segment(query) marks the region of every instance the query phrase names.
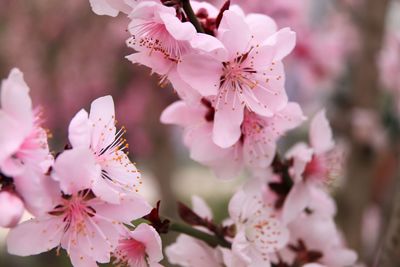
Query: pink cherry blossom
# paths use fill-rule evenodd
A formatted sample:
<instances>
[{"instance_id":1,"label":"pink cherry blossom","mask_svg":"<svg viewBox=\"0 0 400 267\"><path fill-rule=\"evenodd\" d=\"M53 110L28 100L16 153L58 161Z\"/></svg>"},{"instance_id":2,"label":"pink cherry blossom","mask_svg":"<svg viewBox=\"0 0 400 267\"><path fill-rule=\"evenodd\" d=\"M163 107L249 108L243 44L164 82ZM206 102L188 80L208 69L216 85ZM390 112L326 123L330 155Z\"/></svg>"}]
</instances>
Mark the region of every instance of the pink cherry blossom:
<instances>
[{"instance_id":1,"label":"pink cherry blossom","mask_svg":"<svg viewBox=\"0 0 400 267\"><path fill-rule=\"evenodd\" d=\"M181 97L190 99L195 93L190 86L179 77L176 71L177 64L185 54L192 50L189 42L195 35L196 31L193 25L189 22L181 22L176 16L176 10L172 7L167 7L154 1L143 1L137 5L129 15L131 21L128 27L129 31L132 36L127 42L128 46L137 51L137 52L126 57L132 62L141 64L151 68L153 73L154 72L162 76L161 83L163 83L168 79L173 84L174 88Z\"/></svg>"},{"instance_id":2,"label":"pink cherry blossom","mask_svg":"<svg viewBox=\"0 0 400 267\"><path fill-rule=\"evenodd\" d=\"M162 267L158 262L163 259L162 248L161 243L161 239L159 235L154 228L146 224L141 224L134 229L134 230L123 235L120 239L118 245L116 249L112 254L115 259L113 263L119 266L152 267Z\"/></svg>"},{"instance_id":3,"label":"pink cherry blossom","mask_svg":"<svg viewBox=\"0 0 400 267\"><path fill-rule=\"evenodd\" d=\"M286 157L293 160L293 165L291 171L294 181L294 185L289 194L283 208L283 221L286 223L295 218L300 212L304 210L310 201L311 187L316 186L320 186L328 182L332 178L333 172L339 163L338 159L334 158L332 152L334 144L332 137L332 132L324 110L316 114L311 122L309 137L310 147L306 144L302 143L297 144L287 152Z\"/></svg>"},{"instance_id":4,"label":"pink cherry blossom","mask_svg":"<svg viewBox=\"0 0 400 267\"><path fill-rule=\"evenodd\" d=\"M189 147L192 159L212 168L219 178L231 178L237 175L244 165L255 171L268 168L275 155L277 140L288 131L298 126L304 119L301 109L297 103L288 103L285 107L278 111L271 117L260 116L246 110L244 113L244 119L239 130L240 139L231 146L227 148L222 148L215 144L212 139L212 130L217 122L214 121L215 115L215 111L210 101L203 98L197 105L191 104L187 104L183 101L179 101L169 106L163 113L160 120L165 123L176 124L185 127L184 139L185 145Z\"/></svg>"},{"instance_id":5,"label":"pink cherry blossom","mask_svg":"<svg viewBox=\"0 0 400 267\"><path fill-rule=\"evenodd\" d=\"M307 214L303 213L294 221L289 225L290 233L290 244L296 245L299 240L302 240L308 250L318 251L323 255L318 261L320 264L332 267L338 267L351 266L356 262L357 257L355 252L347 248L343 242L340 232L338 231L332 218L324 218L320 217L315 214ZM325 238L321 238L322 235Z\"/></svg>"},{"instance_id":6,"label":"pink cherry blossom","mask_svg":"<svg viewBox=\"0 0 400 267\"><path fill-rule=\"evenodd\" d=\"M230 217L235 223L237 232L232 244L232 251L245 262L249 266L269 266L272 254L285 246L289 239L289 231L279 220L270 203L266 203L262 195L262 184L257 180L253 180L246 185L242 190L237 191L230 201L229 206L229 213Z\"/></svg>"},{"instance_id":7,"label":"pink cherry blossom","mask_svg":"<svg viewBox=\"0 0 400 267\"><path fill-rule=\"evenodd\" d=\"M141 217L150 211L150 207L140 198L131 196L127 197L118 205L110 204L95 198L90 199L90 191L83 191L71 196L65 196L59 199L58 205L46 215L25 222L19 225L11 231L7 239L8 252L15 255L26 256L38 254L52 249L56 247L61 247L67 250L74 266L86 266L85 262L91 263L96 262L105 263L110 261L110 254L118 245L119 234L121 231L122 223L130 223L130 221ZM27 240L23 244L19 240Z\"/></svg>"},{"instance_id":8,"label":"pink cherry blossom","mask_svg":"<svg viewBox=\"0 0 400 267\"><path fill-rule=\"evenodd\" d=\"M32 105L29 93L29 88L23 78L22 72L17 69L13 69L7 79L2 82L1 95L0 126L2 130L0 136L0 144L2 148L0 155L0 170L8 176L20 174L28 167L36 168L46 172L52 161L52 157L49 152L47 141L47 135L44 129L40 127L41 120L39 113L32 110Z\"/></svg>"},{"instance_id":9,"label":"pink cherry blossom","mask_svg":"<svg viewBox=\"0 0 400 267\"><path fill-rule=\"evenodd\" d=\"M16 226L20 220L24 211L24 204L20 197L13 193L6 191L2 190L4 191L0 191L0 227L5 227L10 228Z\"/></svg>"},{"instance_id":10,"label":"pink cherry blossom","mask_svg":"<svg viewBox=\"0 0 400 267\"><path fill-rule=\"evenodd\" d=\"M216 49L211 49L209 42L198 47L200 51L204 49L204 53L191 54L183 56L182 62L178 64L178 71L181 77L202 95L210 97L215 109L215 122L213 130L213 139L216 144L224 148L231 146L240 138L240 126L243 120L245 107L259 115L271 116L278 110L284 107L288 101L284 88L284 73L281 61L293 48L295 44L295 34L287 28L276 32L276 24L267 16L257 15L245 17L233 11L227 10L224 14L217 35L218 39L213 40L213 45L220 51L215 55ZM261 29L259 25L266 25Z\"/></svg>"},{"instance_id":11,"label":"pink cherry blossom","mask_svg":"<svg viewBox=\"0 0 400 267\"><path fill-rule=\"evenodd\" d=\"M140 218L150 212L151 206L139 196L133 195L127 195L121 196L119 204L112 204L95 197L90 189L80 190L91 178L84 175L91 175L87 164L75 164L83 159L61 154L56 162L52 175L69 194L63 194L58 196L52 209L46 213L19 225L11 231L7 239L7 244L9 253L22 256L35 255L57 247L66 249L74 266L96 266L95 262L105 263L110 261L110 253L117 247L120 234L123 228L123 223L128 224L133 220ZM28 240L21 244L21 239Z\"/></svg>"},{"instance_id":12,"label":"pink cherry blossom","mask_svg":"<svg viewBox=\"0 0 400 267\"><path fill-rule=\"evenodd\" d=\"M93 101L91 106L90 115L83 109L78 112L72 120L69 127L69 139L74 149L79 149L84 154L90 152L91 156L82 154L83 162L92 161L99 170L101 179L96 179L96 174L88 175L84 176L91 177L92 181L86 181L84 187L79 189L89 188L89 182L95 194L107 201L118 203L121 193L132 192L138 192L141 181L141 175L135 166L129 159L125 151L128 147L128 145L123 137L125 131L124 127L117 131L116 126L114 103L111 96L104 96Z\"/></svg>"},{"instance_id":13,"label":"pink cherry blossom","mask_svg":"<svg viewBox=\"0 0 400 267\"><path fill-rule=\"evenodd\" d=\"M128 13L131 9L127 3L129 1L121 0L89 0L91 6L94 13L98 15L106 15L114 17L118 15L120 11L121 12ZM135 2L138 0L130 0L130 2Z\"/></svg>"}]
</instances>

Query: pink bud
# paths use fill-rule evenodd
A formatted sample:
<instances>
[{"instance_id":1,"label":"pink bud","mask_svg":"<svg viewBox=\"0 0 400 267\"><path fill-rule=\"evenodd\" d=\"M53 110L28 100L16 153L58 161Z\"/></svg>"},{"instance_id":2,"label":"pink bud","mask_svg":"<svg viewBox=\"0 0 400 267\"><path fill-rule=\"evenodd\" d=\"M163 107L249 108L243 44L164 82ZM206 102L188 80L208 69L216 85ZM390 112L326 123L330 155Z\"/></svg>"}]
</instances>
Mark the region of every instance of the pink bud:
<instances>
[{"instance_id":1,"label":"pink bud","mask_svg":"<svg viewBox=\"0 0 400 267\"><path fill-rule=\"evenodd\" d=\"M24 205L21 199L16 195L7 191L1 191L0 194L0 227L12 228L18 224L24 211Z\"/></svg>"}]
</instances>

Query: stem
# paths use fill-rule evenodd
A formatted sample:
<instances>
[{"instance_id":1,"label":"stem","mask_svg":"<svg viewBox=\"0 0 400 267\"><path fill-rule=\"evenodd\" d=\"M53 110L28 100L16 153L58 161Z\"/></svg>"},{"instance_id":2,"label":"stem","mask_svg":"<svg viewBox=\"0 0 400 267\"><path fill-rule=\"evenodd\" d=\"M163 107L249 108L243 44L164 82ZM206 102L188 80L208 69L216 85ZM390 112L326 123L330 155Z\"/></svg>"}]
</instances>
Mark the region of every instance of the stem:
<instances>
[{"instance_id":1,"label":"stem","mask_svg":"<svg viewBox=\"0 0 400 267\"><path fill-rule=\"evenodd\" d=\"M191 6L190 1L191 0L181 0L182 7L185 12L186 15L189 20L193 25L198 33L205 33L205 32L197 18Z\"/></svg>"},{"instance_id":2,"label":"stem","mask_svg":"<svg viewBox=\"0 0 400 267\"><path fill-rule=\"evenodd\" d=\"M182 233L201 240L205 242L212 247L216 247L219 246L227 248L231 248L231 244L227 241L225 239L219 238L215 236L196 229L190 226L183 224L175 222L171 222L169 229L172 231Z\"/></svg>"}]
</instances>

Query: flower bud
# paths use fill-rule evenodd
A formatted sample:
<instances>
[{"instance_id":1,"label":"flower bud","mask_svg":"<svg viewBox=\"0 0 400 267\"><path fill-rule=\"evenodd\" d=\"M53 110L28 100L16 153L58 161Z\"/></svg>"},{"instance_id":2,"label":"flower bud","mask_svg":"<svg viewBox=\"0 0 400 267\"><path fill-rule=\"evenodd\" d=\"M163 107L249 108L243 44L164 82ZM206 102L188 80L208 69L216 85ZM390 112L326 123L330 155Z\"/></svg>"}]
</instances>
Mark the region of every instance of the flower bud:
<instances>
[{"instance_id":1,"label":"flower bud","mask_svg":"<svg viewBox=\"0 0 400 267\"><path fill-rule=\"evenodd\" d=\"M24 205L22 201L16 194L6 191L1 191L0 194L0 227L12 228L13 227L17 225L21 218L23 214L24 210Z\"/></svg>"}]
</instances>

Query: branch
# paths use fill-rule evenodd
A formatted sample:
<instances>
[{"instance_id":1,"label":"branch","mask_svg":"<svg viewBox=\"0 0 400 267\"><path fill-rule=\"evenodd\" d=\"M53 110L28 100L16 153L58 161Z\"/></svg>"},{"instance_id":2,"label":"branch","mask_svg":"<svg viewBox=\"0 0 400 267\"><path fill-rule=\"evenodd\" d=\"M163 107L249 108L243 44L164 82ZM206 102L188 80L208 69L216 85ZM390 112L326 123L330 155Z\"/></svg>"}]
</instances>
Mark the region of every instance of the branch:
<instances>
[{"instance_id":1,"label":"branch","mask_svg":"<svg viewBox=\"0 0 400 267\"><path fill-rule=\"evenodd\" d=\"M222 239L199 230L188 225L175 222L171 222L170 225L169 230L180 233L188 235L197 239L199 239L205 242L212 247L216 247L219 246L227 248L231 248L231 244L227 241L224 239Z\"/></svg>"},{"instance_id":2,"label":"branch","mask_svg":"<svg viewBox=\"0 0 400 267\"><path fill-rule=\"evenodd\" d=\"M186 15L189 20L193 25L198 33L205 33L205 32L197 18L191 6L190 1L191 0L181 0L182 7L185 12Z\"/></svg>"}]
</instances>

